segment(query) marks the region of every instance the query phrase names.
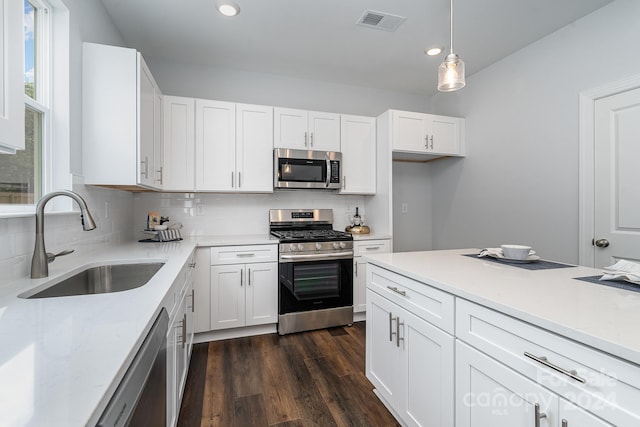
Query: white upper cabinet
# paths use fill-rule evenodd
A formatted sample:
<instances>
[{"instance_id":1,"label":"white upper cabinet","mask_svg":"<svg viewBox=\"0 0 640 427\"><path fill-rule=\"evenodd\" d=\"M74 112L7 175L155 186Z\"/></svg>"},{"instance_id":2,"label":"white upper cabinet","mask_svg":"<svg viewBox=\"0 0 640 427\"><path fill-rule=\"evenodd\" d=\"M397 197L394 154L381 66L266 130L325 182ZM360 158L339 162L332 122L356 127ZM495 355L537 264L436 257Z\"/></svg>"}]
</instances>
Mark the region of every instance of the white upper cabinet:
<instances>
[{"instance_id":1,"label":"white upper cabinet","mask_svg":"<svg viewBox=\"0 0 640 427\"><path fill-rule=\"evenodd\" d=\"M233 103L196 99L196 147L195 170L196 181L195 185L196 191L234 191L234 181L236 157L236 105Z\"/></svg>"},{"instance_id":2,"label":"white upper cabinet","mask_svg":"<svg viewBox=\"0 0 640 427\"><path fill-rule=\"evenodd\" d=\"M375 194L376 190L376 118L359 116L341 115L341 141L342 163L342 183L341 194Z\"/></svg>"},{"instance_id":3,"label":"white upper cabinet","mask_svg":"<svg viewBox=\"0 0 640 427\"><path fill-rule=\"evenodd\" d=\"M83 103L83 170L86 184L122 187L142 186L149 188L159 188L158 173L162 165L155 165L156 161L161 158L156 152L160 144L161 92L159 88L140 54L132 49L88 43L83 43L83 79L82 83Z\"/></svg>"},{"instance_id":4,"label":"white upper cabinet","mask_svg":"<svg viewBox=\"0 0 640 427\"><path fill-rule=\"evenodd\" d=\"M293 109L279 108L274 108L274 147L281 148L326 151L340 151L340 115L335 113L327 113Z\"/></svg>"},{"instance_id":5,"label":"white upper cabinet","mask_svg":"<svg viewBox=\"0 0 640 427\"><path fill-rule=\"evenodd\" d=\"M24 62L23 55L23 3L16 0L0 0L0 22L4 23L0 28L0 46L4 46L4 49L0 49L0 153L15 153L15 150L21 150L25 148L24 128L24 94L23 71Z\"/></svg>"},{"instance_id":6,"label":"white upper cabinet","mask_svg":"<svg viewBox=\"0 0 640 427\"><path fill-rule=\"evenodd\" d=\"M164 117L164 134L162 142L163 166L159 169L162 189L170 191L194 191L195 185L195 175L194 171L195 155L195 100L191 98L165 96L163 109Z\"/></svg>"},{"instance_id":7,"label":"white upper cabinet","mask_svg":"<svg viewBox=\"0 0 640 427\"><path fill-rule=\"evenodd\" d=\"M243 104L236 104L236 165L235 190L243 192L273 192L273 107Z\"/></svg>"},{"instance_id":8,"label":"white upper cabinet","mask_svg":"<svg viewBox=\"0 0 640 427\"><path fill-rule=\"evenodd\" d=\"M397 152L449 156L464 156L464 119L460 118L402 111L393 110L391 116L392 151Z\"/></svg>"}]
</instances>

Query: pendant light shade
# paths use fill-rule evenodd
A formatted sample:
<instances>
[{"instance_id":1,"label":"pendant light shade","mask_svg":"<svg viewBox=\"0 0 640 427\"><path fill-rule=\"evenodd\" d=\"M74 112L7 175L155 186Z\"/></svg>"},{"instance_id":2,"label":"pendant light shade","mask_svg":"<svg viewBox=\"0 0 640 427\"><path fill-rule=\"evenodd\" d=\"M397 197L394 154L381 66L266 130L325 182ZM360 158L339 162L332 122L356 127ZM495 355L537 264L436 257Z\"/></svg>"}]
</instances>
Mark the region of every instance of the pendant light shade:
<instances>
[{"instance_id":1,"label":"pendant light shade","mask_svg":"<svg viewBox=\"0 0 640 427\"><path fill-rule=\"evenodd\" d=\"M451 0L450 23L450 53L446 56L444 60L440 65L438 71L438 90L444 92L459 90L465 86L465 67L464 63L454 51L453 42L453 0Z\"/></svg>"}]
</instances>

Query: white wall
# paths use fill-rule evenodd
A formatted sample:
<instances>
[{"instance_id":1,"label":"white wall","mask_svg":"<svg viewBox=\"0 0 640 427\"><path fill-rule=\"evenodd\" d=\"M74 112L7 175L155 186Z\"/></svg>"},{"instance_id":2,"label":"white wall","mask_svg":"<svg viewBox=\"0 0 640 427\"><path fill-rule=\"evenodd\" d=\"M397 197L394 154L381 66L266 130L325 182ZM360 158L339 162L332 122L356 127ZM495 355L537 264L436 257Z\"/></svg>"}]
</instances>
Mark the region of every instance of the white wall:
<instances>
[{"instance_id":1,"label":"white wall","mask_svg":"<svg viewBox=\"0 0 640 427\"><path fill-rule=\"evenodd\" d=\"M98 226L96 230L89 232L82 231L78 214L47 215L45 221L45 240L47 251L52 252L68 248L74 248L78 251L86 250L93 244L111 243L131 239L133 232L131 217L133 209L131 193L83 186L81 177L75 177L73 188L85 198ZM81 66L81 41L90 41L118 45L123 45L122 38L108 16L99 0L63 0L69 11L69 81L70 127L68 131L70 139L70 156L71 172L81 174L82 145ZM0 269L2 282L28 275L35 237L35 219L31 217L0 218ZM110 216L105 216L107 204Z\"/></svg>"},{"instance_id":2,"label":"white wall","mask_svg":"<svg viewBox=\"0 0 640 427\"><path fill-rule=\"evenodd\" d=\"M467 156L463 161L441 160L432 164L433 248L489 247L504 243L532 244L542 257L576 263L578 259L579 93L584 91L640 72L640 2L636 0L618 0L470 77L464 90L451 94L439 94L433 97L432 106L438 113L466 116Z\"/></svg>"}]
</instances>

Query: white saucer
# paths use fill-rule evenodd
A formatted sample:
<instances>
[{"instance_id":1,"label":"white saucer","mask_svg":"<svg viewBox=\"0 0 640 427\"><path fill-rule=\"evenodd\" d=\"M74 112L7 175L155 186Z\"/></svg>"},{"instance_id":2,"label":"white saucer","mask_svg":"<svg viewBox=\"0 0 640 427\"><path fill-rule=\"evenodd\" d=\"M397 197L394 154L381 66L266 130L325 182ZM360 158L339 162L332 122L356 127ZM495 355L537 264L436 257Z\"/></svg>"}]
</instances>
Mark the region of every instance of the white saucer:
<instances>
[{"instance_id":1,"label":"white saucer","mask_svg":"<svg viewBox=\"0 0 640 427\"><path fill-rule=\"evenodd\" d=\"M508 263L529 263L536 262L540 260L540 257L536 255L530 255L525 259L515 259L503 257L501 257L491 254L487 255L497 260L502 261Z\"/></svg>"}]
</instances>

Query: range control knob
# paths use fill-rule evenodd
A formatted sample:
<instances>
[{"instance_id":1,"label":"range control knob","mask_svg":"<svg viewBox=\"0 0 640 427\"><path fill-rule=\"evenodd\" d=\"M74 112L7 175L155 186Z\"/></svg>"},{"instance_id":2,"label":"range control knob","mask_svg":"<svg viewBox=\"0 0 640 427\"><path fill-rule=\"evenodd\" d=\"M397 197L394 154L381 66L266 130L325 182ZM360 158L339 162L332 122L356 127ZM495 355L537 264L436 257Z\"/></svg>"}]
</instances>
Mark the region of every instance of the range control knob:
<instances>
[{"instance_id":1,"label":"range control knob","mask_svg":"<svg viewBox=\"0 0 640 427\"><path fill-rule=\"evenodd\" d=\"M333 244L332 245L334 249L338 249L340 246L338 242L333 242Z\"/></svg>"},{"instance_id":2,"label":"range control knob","mask_svg":"<svg viewBox=\"0 0 640 427\"><path fill-rule=\"evenodd\" d=\"M303 251L304 249L304 245L301 243L300 242L297 246L298 251Z\"/></svg>"},{"instance_id":3,"label":"range control knob","mask_svg":"<svg viewBox=\"0 0 640 427\"><path fill-rule=\"evenodd\" d=\"M322 247L321 243L315 243L315 246L316 250L321 250L322 248Z\"/></svg>"},{"instance_id":4,"label":"range control knob","mask_svg":"<svg viewBox=\"0 0 640 427\"><path fill-rule=\"evenodd\" d=\"M346 245L345 242L340 242L339 245L340 248L343 249L347 246Z\"/></svg>"},{"instance_id":5,"label":"range control knob","mask_svg":"<svg viewBox=\"0 0 640 427\"><path fill-rule=\"evenodd\" d=\"M290 244L289 247L289 251L292 252L296 251L297 250L297 246L294 244Z\"/></svg>"}]
</instances>

